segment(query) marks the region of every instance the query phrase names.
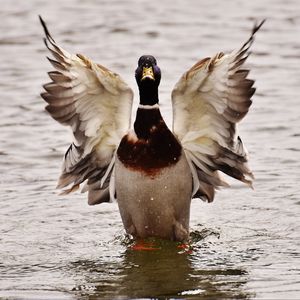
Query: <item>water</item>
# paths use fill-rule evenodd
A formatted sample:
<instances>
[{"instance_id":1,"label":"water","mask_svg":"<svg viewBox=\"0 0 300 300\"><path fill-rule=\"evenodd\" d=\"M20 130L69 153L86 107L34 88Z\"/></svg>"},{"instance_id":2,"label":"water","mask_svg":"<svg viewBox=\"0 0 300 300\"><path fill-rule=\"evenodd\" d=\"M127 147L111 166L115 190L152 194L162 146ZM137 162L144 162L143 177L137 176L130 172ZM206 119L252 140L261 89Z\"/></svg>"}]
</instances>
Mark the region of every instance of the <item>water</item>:
<instances>
[{"instance_id":1,"label":"water","mask_svg":"<svg viewBox=\"0 0 300 300\"><path fill-rule=\"evenodd\" d=\"M0 188L1 192L0 247L0 299L217 299L300 299L300 291L299 229L300 127L299 81L300 77L300 5L298 1L199 1L136 1L83 1L1 0L1 24L0 51L1 55L0 92ZM55 187L60 170L62 156L70 141L70 132L55 122L43 111L44 104L39 95L42 84L48 81L46 73L51 67L44 57L47 53L42 42L42 30L37 17L38 13L43 16L57 41L69 51L80 52L121 74L136 91L133 73L139 56L146 53L156 56L163 72L163 76L160 89L162 112L167 122L171 123L170 91L181 74L200 58L239 47L248 37L255 19L267 18L267 22L257 36L249 63L252 69L252 77L256 79L257 92L249 114L239 128L251 155L251 165L256 177L254 192L234 182L232 189L220 191L212 205L193 200L191 221L192 249L186 252L173 243L154 242L160 251L132 251L126 240L116 204L104 204L89 208L85 195L79 193L66 197L58 196Z\"/></svg>"}]
</instances>

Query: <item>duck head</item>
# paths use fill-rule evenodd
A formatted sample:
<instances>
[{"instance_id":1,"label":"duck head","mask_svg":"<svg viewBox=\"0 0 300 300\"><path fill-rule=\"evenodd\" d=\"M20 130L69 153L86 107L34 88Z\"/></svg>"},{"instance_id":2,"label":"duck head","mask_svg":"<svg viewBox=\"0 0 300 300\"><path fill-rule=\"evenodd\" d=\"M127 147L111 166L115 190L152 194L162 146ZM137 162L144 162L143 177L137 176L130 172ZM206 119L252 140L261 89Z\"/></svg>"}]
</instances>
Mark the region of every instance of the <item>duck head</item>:
<instances>
[{"instance_id":1,"label":"duck head","mask_svg":"<svg viewBox=\"0 0 300 300\"><path fill-rule=\"evenodd\" d=\"M135 72L135 77L139 88L140 98L140 104L145 105L153 105L159 103L158 94L158 88L160 81L161 77L161 73L160 69L157 65L156 59L150 55L144 55L139 58L138 62L138 66Z\"/></svg>"}]
</instances>

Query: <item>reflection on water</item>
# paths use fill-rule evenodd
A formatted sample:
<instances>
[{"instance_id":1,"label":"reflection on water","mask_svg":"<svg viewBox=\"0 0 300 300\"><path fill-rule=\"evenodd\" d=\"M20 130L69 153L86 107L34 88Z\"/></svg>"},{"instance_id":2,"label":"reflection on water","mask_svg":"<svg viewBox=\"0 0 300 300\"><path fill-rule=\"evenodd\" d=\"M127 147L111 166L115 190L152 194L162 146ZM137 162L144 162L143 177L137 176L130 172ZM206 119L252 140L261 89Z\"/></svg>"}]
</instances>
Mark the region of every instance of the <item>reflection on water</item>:
<instances>
[{"instance_id":1,"label":"reflection on water","mask_svg":"<svg viewBox=\"0 0 300 300\"><path fill-rule=\"evenodd\" d=\"M98 261L76 261L70 266L69 273L78 273L86 275L83 283L78 284L73 290L79 298L88 295L88 299L129 299L147 298L168 299L176 297L176 299L199 299L199 295L203 299L243 299L248 298L252 295L243 288L248 279L247 271L242 269L227 268L225 263L223 268L217 265L204 269L200 269L194 262L200 259L206 260L206 258L197 257L198 253L192 250L188 251L180 250L180 245L173 242L169 242L156 240L151 240L153 244L159 250L143 251L139 251L128 248L120 255L121 261L108 263L104 264Z\"/></svg>"},{"instance_id":2,"label":"reflection on water","mask_svg":"<svg viewBox=\"0 0 300 300\"><path fill-rule=\"evenodd\" d=\"M123 242L124 247L117 258L105 263L102 255L91 260L77 260L66 267L68 276L85 275L73 289L74 294L80 299L85 295L89 299L138 299L142 298L173 299L204 299L245 299L255 295L244 288L249 278L247 270L242 268L235 268L232 263L234 252L229 256L224 256L220 265L220 259L213 261L216 256L218 241L221 234L209 229L199 228L199 230L191 233L191 241L188 247L179 243L164 241L156 239L143 240L143 244L157 250L133 250L131 243L127 241ZM205 251L201 254L201 247L211 250L210 259ZM115 244L120 243L115 240Z\"/></svg>"}]
</instances>

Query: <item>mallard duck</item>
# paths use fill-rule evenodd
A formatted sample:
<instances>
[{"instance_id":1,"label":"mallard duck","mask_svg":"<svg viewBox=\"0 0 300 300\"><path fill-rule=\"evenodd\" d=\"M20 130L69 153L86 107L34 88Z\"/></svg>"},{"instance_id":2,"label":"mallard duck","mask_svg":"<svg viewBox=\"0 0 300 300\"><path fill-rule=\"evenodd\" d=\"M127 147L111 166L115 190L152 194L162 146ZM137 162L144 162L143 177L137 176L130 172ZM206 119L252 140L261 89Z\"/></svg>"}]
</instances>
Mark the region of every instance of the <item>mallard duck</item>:
<instances>
[{"instance_id":1,"label":"mallard duck","mask_svg":"<svg viewBox=\"0 0 300 300\"><path fill-rule=\"evenodd\" d=\"M72 128L74 140L65 154L61 175L58 182L58 189L66 188L63 193L68 194L76 190L83 184L82 192L88 191L88 204L93 205L117 199L120 213L126 232L136 238L156 237L179 241L187 241L189 234L189 224L191 199L198 198L209 202L213 201L216 189L228 185L220 173L224 173L252 187L253 174L248 166L248 154L237 131L237 123L245 117L252 102L251 98L255 92L254 81L248 78L249 70L244 67L255 34L261 26L263 22L253 28L251 36L239 50L226 54L220 52L213 56L201 60L194 65L180 78L172 92L173 116L173 126L172 131L168 128L160 113L158 88L161 80L161 71L155 58L150 55L144 55L139 58L135 76L139 91L139 104L132 130L130 128L133 91L119 75L81 54L71 54L59 46L50 34L44 21L40 18L45 34L45 44L55 59L48 58L55 70L48 73L51 81L43 86L45 90L40 96L49 104L45 108L55 120Z\"/></svg>"}]
</instances>

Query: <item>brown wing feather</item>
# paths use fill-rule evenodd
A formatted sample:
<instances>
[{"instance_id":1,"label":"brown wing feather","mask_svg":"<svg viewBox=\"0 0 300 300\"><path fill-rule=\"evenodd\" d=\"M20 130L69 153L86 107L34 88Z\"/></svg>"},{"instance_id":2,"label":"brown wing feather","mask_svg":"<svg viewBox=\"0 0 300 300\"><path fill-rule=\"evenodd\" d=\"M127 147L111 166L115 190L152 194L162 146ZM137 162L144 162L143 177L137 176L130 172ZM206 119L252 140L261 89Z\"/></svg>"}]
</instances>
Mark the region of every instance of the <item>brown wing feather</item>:
<instances>
[{"instance_id":1,"label":"brown wing feather","mask_svg":"<svg viewBox=\"0 0 300 300\"><path fill-rule=\"evenodd\" d=\"M219 171L239 180L251 186L253 175L247 164L248 158L247 152L240 138L237 133L236 124L244 118L252 103L251 98L255 92L254 80L247 78L249 70L242 67L250 54L249 49L253 42L255 34L265 21L262 21L259 25L255 25L249 38L238 51L227 54L221 52L211 58L206 58L198 62L185 73L176 85L172 93L173 110L174 114L173 125L173 130L182 143L189 161L194 180L194 197L199 197L210 202L213 200L215 188L227 185L220 177Z\"/></svg>"},{"instance_id":2,"label":"brown wing feather","mask_svg":"<svg viewBox=\"0 0 300 300\"><path fill-rule=\"evenodd\" d=\"M78 189L80 184L87 180L87 188L89 192L89 203L94 204L109 200L108 195L110 180L113 171L114 153L123 135L129 129L133 92L119 76L100 65L94 63L82 54L72 55L58 46L49 32L45 22L39 17L45 33L44 43L55 59L48 58L55 70L48 73L51 81L43 86L46 91L40 95L47 103L46 109L53 118L60 123L71 127L75 140L70 146L65 154L62 174L59 179L58 188L71 187L63 192L67 194Z\"/></svg>"}]
</instances>

